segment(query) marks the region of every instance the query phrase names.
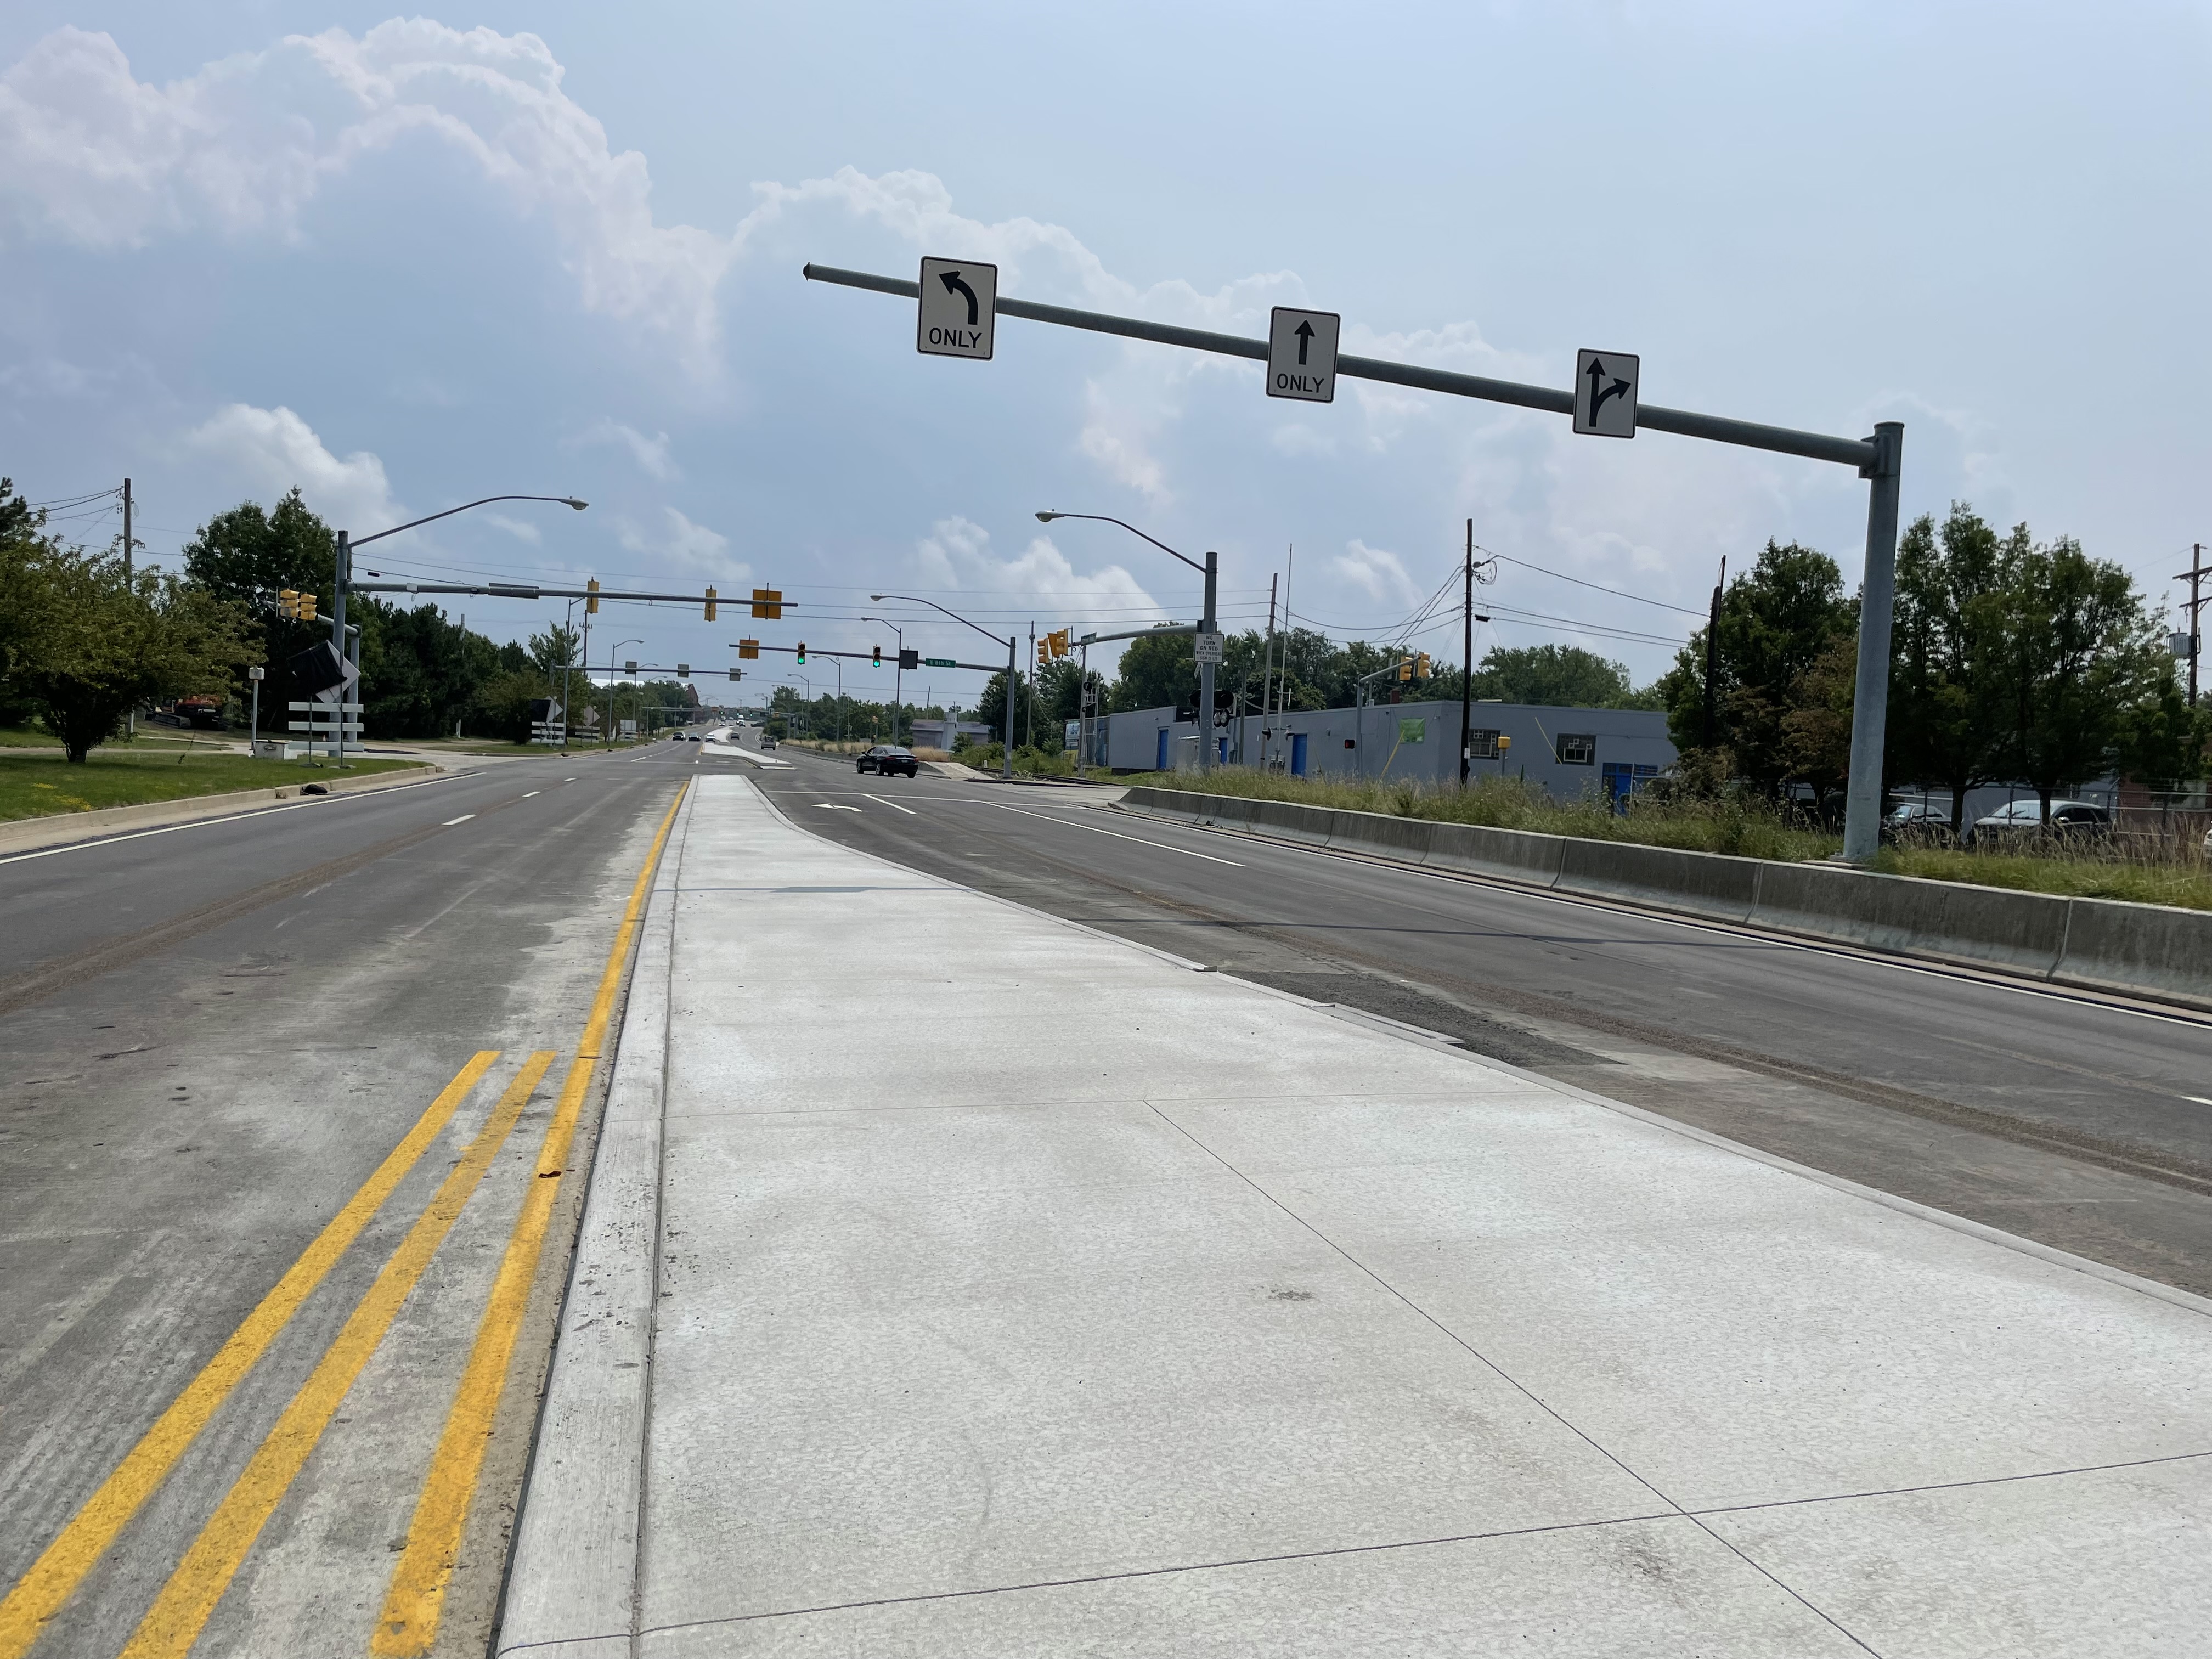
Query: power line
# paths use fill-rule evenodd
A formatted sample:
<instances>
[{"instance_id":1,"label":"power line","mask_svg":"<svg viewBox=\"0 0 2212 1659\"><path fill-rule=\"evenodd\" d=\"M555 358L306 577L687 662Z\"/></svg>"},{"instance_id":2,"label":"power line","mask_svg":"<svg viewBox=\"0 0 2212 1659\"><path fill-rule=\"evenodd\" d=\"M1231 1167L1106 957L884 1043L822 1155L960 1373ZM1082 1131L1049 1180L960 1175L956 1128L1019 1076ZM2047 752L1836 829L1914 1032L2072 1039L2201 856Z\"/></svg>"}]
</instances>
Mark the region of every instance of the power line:
<instances>
[{"instance_id":1,"label":"power line","mask_svg":"<svg viewBox=\"0 0 2212 1659\"><path fill-rule=\"evenodd\" d=\"M1706 614L1704 611L1676 605L1668 602L1609 587L1535 565L1528 562L1500 553L1492 553L1491 556L1553 578L1613 596L1675 611L1704 619ZM1491 552L1478 544L1478 551Z\"/></svg>"}]
</instances>

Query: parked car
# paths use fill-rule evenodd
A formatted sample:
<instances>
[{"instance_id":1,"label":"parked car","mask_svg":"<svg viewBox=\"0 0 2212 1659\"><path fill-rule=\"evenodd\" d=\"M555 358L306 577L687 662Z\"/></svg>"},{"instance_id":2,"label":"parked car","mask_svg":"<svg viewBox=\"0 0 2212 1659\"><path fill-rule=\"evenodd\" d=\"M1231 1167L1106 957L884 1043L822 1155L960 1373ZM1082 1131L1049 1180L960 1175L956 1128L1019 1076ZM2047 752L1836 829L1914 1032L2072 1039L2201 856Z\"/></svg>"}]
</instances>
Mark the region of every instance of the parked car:
<instances>
[{"instance_id":1,"label":"parked car","mask_svg":"<svg viewBox=\"0 0 2212 1659\"><path fill-rule=\"evenodd\" d=\"M1948 814L1929 804L1919 802L1905 802L1892 809L1882 820L1880 836L1884 842L1907 840L1946 844L1952 839L1954 825Z\"/></svg>"},{"instance_id":2,"label":"parked car","mask_svg":"<svg viewBox=\"0 0 2212 1659\"><path fill-rule=\"evenodd\" d=\"M908 778L917 777L919 763L915 757L907 749L895 745L875 745L856 757L856 773L875 772L884 776L902 773Z\"/></svg>"},{"instance_id":3,"label":"parked car","mask_svg":"<svg viewBox=\"0 0 2212 1659\"><path fill-rule=\"evenodd\" d=\"M1976 820L1966 834L1967 845L1980 847L2022 842L2040 837L2045 832L2041 808L2037 799L2016 800L1996 812ZM2051 836L2070 840L2100 839L2111 834L2113 820L2109 810L2091 802L2063 799L2051 801L2048 830Z\"/></svg>"}]
</instances>

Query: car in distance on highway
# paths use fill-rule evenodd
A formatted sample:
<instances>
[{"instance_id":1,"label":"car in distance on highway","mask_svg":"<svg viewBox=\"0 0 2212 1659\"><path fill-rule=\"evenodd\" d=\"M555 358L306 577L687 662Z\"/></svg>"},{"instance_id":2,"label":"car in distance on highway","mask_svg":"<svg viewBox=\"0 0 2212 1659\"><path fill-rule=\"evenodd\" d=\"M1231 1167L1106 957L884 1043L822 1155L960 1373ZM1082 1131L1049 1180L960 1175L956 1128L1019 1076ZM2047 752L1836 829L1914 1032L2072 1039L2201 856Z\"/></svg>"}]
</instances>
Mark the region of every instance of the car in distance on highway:
<instances>
[{"instance_id":1,"label":"car in distance on highway","mask_svg":"<svg viewBox=\"0 0 2212 1659\"><path fill-rule=\"evenodd\" d=\"M2045 828L2038 800L2016 800L1996 813L1977 819L1966 833L1967 845L1985 848L2024 842L2043 835ZM2057 799L2051 803L2048 832L2052 838L2077 841L2098 839L2111 834L2112 817L2108 809L2087 801Z\"/></svg>"},{"instance_id":2,"label":"car in distance on highway","mask_svg":"<svg viewBox=\"0 0 2212 1659\"><path fill-rule=\"evenodd\" d=\"M902 773L908 778L917 777L919 763L915 757L907 749L895 745L874 745L856 757L856 773L874 772L884 775Z\"/></svg>"}]
</instances>

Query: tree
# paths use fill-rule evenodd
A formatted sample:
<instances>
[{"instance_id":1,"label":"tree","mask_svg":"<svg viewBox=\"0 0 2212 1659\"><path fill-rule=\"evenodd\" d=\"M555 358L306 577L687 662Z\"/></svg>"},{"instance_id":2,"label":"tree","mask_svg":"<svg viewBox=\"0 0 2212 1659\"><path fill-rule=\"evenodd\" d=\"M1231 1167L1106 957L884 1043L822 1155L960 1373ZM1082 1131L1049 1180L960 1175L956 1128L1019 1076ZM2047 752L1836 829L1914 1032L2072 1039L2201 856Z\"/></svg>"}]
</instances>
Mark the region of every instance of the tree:
<instances>
[{"instance_id":1,"label":"tree","mask_svg":"<svg viewBox=\"0 0 2212 1659\"><path fill-rule=\"evenodd\" d=\"M574 668L581 664L580 631L563 623L550 623L545 632L532 634L526 648L530 659L541 672L549 675L562 668Z\"/></svg>"},{"instance_id":2,"label":"tree","mask_svg":"<svg viewBox=\"0 0 2212 1659\"><path fill-rule=\"evenodd\" d=\"M1887 769L1893 778L1941 785L1950 792L1952 823L1963 823L1968 792L2001 777L2003 756L2001 693L2002 595L2008 578L2029 550L2025 525L2004 540L1965 503L1954 501L1940 530L1926 514L1910 526L1899 544L1897 564L1890 696L1886 729Z\"/></svg>"},{"instance_id":3,"label":"tree","mask_svg":"<svg viewBox=\"0 0 2212 1659\"><path fill-rule=\"evenodd\" d=\"M263 648L240 665L240 677L228 689L232 696L245 696L243 667L265 662L263 702L278 711L312 694L295 683L288 665L293 657L330 637L330 617L335 592L335 534L304 503L296 488L267 512L250 500L210 519L184 549L185 580L213 599L241 608ZM281 615L279 594L285 588L316 595L322 619L311 624L287 619Z\"/></svg>"},{"instance_id":4,"label":"tree","mask_svg":"<svg viewBox=\"0 0 2212 1659\"><path fill-rule=\"evenodd\" d=\"M1612 708L1656 705L1648 692L1640 704L1626 666L1578 647L1549 645L1494 648L1484 657L1475 673L1472 696L1479 699L1494 699L1510 703Z\"/></svg>"},{"instance_id":5,"label":"tree","mask_svg":"<svg viewBox=\"0 0 2212 1659\"><path fill-rule=\"evenodd\" d=\"M1723 595L1715 655L1716 745L1730 751L1734 773L1762 793L1779 798L1796 778L1786 717L1807 694L1806 678L1856 625L1857 601L1844 597L1840 571L1833 561L1814 549L1769 541L1751 570L1738 576ZM1655 688L1668 710L1672 739L1686 754L1703 748L1706 629L1700 629Z\"/></svg>"},{"instance_id":6,"label":"tree","mask_svg":"<svg viewBox=\"0 0 2212 1659\"><path fill-rule=\"evenodd\" d=\"M1116 710L1133 710L1168 706L1181 708L1194 707L1198 674L1193 636L1181 633L1164 633L1156 636L1141 636L1128 642L1122 653L1112 695L1112 708Z\"/></svg>"},{"instance_id":7,"label":"tree","mask_svg":"<svg viewBox=\"0 0 2212 1659\"><path fill-rule=\"evenodd\" d=\"M256 655L245 610L188 582L146 568L127 574L120 556L95 555L40 538L27 556L10 564L9 599L29 622L9 671L11 683L40 707L48 727L62 740L69 763L83 764L92 749L116 733L128 712L142 702L224 690L234 670Z\"/></svg>"},{"instance_id":8,"label":"tree","mask_svg":"<svg viewBox=\"0 0 2212 1659\"><path fill-rule=\"evenodd\" d=\"M2065 787L2098 775L2120 763L2124 743L2142 710L2157 702L2160 678L2172 678L2172 659L2128 573L2117 564L2089 559L2070 537L2028 548L2011 562L1997 613L2005 717L2001 751L2005 770L2034 788L2046 823L2052 797Z\"/></svg>"},{"instance_id":9,"label":"tree","mask_svg":"<svg viewBox=\"0 0 2212 1659\"><path fill-rule=\"evenodd\" d=\"M974 718L988 727L994 740L1003 740L1007 705L1007 676L1006 671L1000 671L991 677L979 698ZM1026 678L1018 673L1015 679L1016 709L1018 714L1023 706L1020 700L1026 695Z\"/></svg>"},{"instance_id":10,"label":"tree","mask_svg":"<svg viewBox=\"0 0 2212 1659\"><path fill-rule=\"evenodd\" d=\"M32 509L14 488L11 478L0 477L0 721L13 725L28 718L35 708L16 679L19 666L37 630L41 592L34 579L35 562L43 545L44 509Z\"/></svg>"}]
</instances>

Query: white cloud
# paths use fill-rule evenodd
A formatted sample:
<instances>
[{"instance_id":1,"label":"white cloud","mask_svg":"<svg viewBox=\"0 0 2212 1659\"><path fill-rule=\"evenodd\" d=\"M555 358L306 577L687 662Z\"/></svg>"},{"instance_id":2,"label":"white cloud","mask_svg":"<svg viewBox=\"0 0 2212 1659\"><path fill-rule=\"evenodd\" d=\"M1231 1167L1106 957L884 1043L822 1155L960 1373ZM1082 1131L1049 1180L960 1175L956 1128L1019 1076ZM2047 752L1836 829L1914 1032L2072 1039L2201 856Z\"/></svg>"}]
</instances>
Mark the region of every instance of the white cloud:
<instances>
[{"instance_id":1,"label":"white cloud","mask_svg":"<svg viewBox=\"0 0 2212 1659\"><path fill-rule=\"evenodd\" d=\"M628 425L604 417L574 441L580 445L605 445L626 448L642 471L657 481L668 482L682 478L682 470L672 460L670 434L665 430L650 438Z\"/></svg>"},{"instance_id":2,"label":"white cloud","mask_svg":"<svg viewBox=\"0 0 2212 1659\"><path fill-rule=\"evenodd\" d=\"M627 520L617 520L618 540L625 550L644 556L676 573L690 573L735 583L750 579L750 566L729 556L729 538L705 526L695 522L677 508L664 507L660 528L652 531Z\"/></svg>"},{"instance_id":3,"label":"white cloud","mask_svg":"<svg viewBox=\"0 0 2212 1659\"><path fill-rule=\"evenodd\" d=\"M917 542L913 560L915 579L926 592L986 595L993 610L975 618L986 629L1019 629L1033 617L1040 627L1076 625L1076 631L1111 631L1167 619L1169 613L1125 568L1115 563L1088 573L1079 572L1048 535L1036 536L1011 560L995 556L988 531L963 517L954 517L935 522L930 534ZM912 638L919 624L952 640L966 635L963 651L976 643L975 636L957 624L925 613L906 626ZM1109 672L1119 647L1092 654L1091 666ZM951 609L972 612L974 609L952 596Z\"/></svg>"},{"instance_id":4,"label":"white cloud","mask_svg":"<svg viewBox=\"0 0 2212 1659\"><path fill-rule=\"evenodd\" d=\"M1397 553L1369 546L1356 538L1350 542L1345 553L1335 556L1330 562L1334 573L1374 600L1412 606L1422 597Z\"/></svg>"},{"instance_id":5,"label":"white cloud","mask_svg":"<svg viewBox=\"0 0 2212 1659\"><path fill-rule=\"evenodd\" d=\"M542 532L538 526L498 513L485 513L483 520L528 544L536 545L542 544Z\"/></svg>"},{"instance_id":6,"label":"white cloud","mask_svg":"<svg viewBox=\"0 0 2212 1659\"><path fill-rule=\"evenodd\" d=\"M360 450L341 459L331 453L303 419L289 408L264 409L241 403L229 404L185 435L184 447L212 463L223 475L257 495L273 497L297 486L307 505L333 526L367 534L403 521L405 514L392 495L381 459L373 453Z\"/></svg>"}]
</instances>

